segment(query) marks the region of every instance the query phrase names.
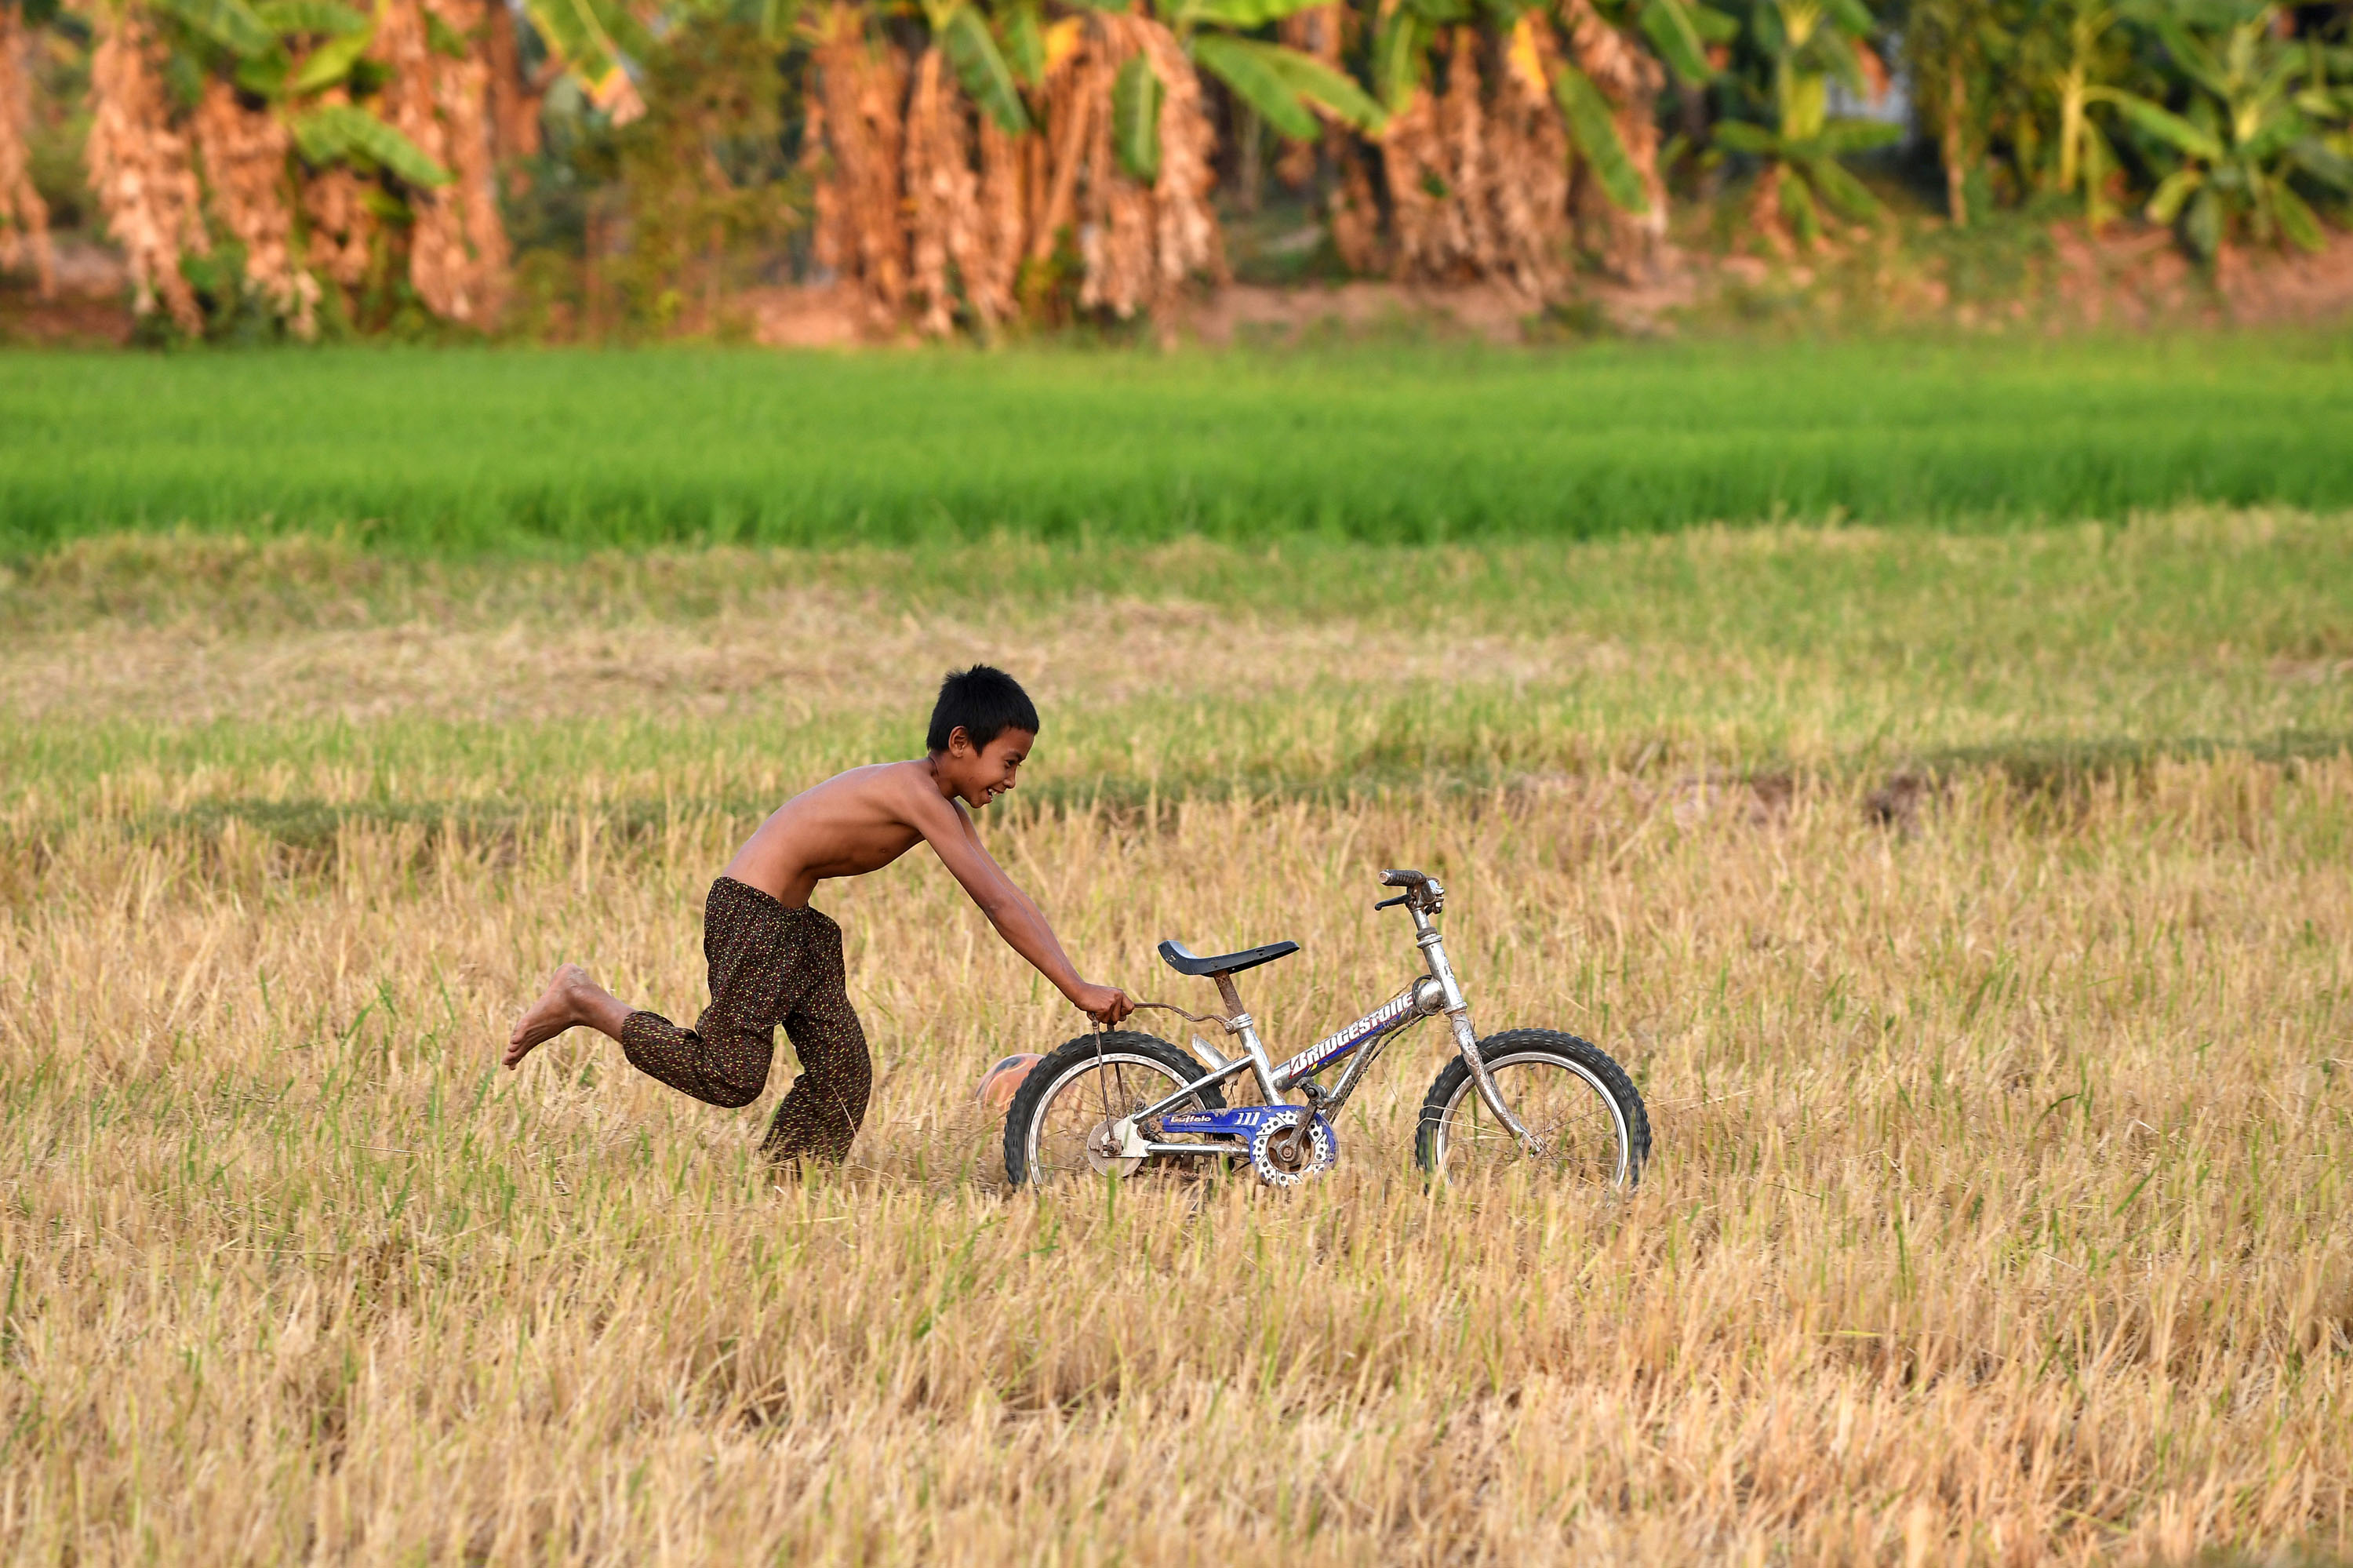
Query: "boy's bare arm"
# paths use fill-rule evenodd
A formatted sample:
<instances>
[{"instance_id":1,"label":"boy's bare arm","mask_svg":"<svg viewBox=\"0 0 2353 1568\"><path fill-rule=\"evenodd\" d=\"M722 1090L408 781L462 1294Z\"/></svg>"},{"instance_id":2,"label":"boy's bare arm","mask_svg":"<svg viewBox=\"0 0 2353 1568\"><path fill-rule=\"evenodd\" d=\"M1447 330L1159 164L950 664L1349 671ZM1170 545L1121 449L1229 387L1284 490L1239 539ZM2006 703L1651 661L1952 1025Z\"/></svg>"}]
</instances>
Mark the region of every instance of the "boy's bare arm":
<instances>
[{"instance_id":1,"label":"boy's bare arm","mask_svg":"<svg viewBox=\"0 0 2353 1568\"><path fill-rule=\"evenodd\" d=\"M1079 1008L1103 1022L1117 1023L1134 1009L1132 1002L1120 989L1090 982L1079 974L1044 916L985 850L965 808L928 789L914 789L913 822L1005 940Z\"/></svg>"}]
</instances>

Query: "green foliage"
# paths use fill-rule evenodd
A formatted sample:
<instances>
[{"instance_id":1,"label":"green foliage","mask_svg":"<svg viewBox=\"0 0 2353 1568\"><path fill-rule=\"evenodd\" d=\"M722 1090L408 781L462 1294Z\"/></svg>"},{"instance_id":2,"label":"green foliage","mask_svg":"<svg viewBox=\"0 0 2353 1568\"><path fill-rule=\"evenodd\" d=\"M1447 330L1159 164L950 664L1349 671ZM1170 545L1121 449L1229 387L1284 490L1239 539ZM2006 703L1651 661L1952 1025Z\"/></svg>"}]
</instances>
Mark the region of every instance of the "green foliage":
<instances>
[{"instance_id":1,"label":"green foliage","mask_svg":"<svg viewBox=\"0 0 2353 1568\"><path fill-rule=\"evenodd\" d=\"M1173 26L1187 26L1204 22L1245 32L1267 26L1320 0L1178 0L1175 5L1162 7Z\"/></svg>"},{"instance_id":2,"label":"green foliage","mask_svg":"<svg viewBox=\"0 0 2353 1568\"><path fill-rule=\"evenodd\" d=\"M243 0L154 0L158 9L241 58L258 57L278 47L277 36Z\"/></svg>"},{"instance_id":3,"label":"green foliage","mask_svg":"<svg viewBox=\"0 0 2353 1568\"><path fill-rule=\"evenodd\" d=\"M374 38L374 26L365 25L359 29L343 34L320 46L284 79L282 92L298 96L318 90L344 80Z\"/></svg>"},{"instance_id":4,"label":"green foliage","mask_svg":"<svg viewBox=\"0 0 2353 1568\"><path fill-rule=\"evenodd\" d=\"M1161 155L1158 120L1164 89L1147 57L1139 51L1125 61L1115 78L1113 97L1113 147L1120 166L1131 178L1148 184L1157 178Z\"/></svg>"},{"instance_id":5,"label":"green foliage","mask_svg":"<svg viewBox=\"0 0 2353 1568\"><path fill-rule=\"evenodd\" d=\"M1279 46L1261 46L1266 65L1294 95L1309 103L1319 105L1345 124L1377 134L1386 120L1384 110L1352 79L1302 51Z\"/></svg>"},{"instance_id":6,"label":"green foliage","mask_svg":"<svg viewBox=\"0 0 2353 1568\"><path fill-rule=\"evenodd\" d=\"M1218 34L1205 34L1193 40L1193 56L1197 62L1257 111L1276 132L1297 142L1312 139L1317 132L1316 119L1269 57L1281 53L1280 47Z\"/></svg>"},{"instance_id":7,"label":"green foliage","mask_svg":"<svg viewBox=\"0 0 2353 1568\"><path fill-rule=\"evenodd\" d=\"M338 0L263 0L253 7L254 15L269 29L277 34L341 37L363 31L371 25L368 16Z\"/></svg>"},{"instance_id":8,"label":"green foliage","mask_svg":"<svg viewBox=\"0 0 2353 1568\"><path fill-rule=\"evenodd\" d=\"M1410 6L1399 5L1388 10L1375 37L1372 67L1374 94L1388 112L1404 110L1423 77L1425 53L1435 32Z\"/></svg>"},{"instance_id":9,"label":"green foliage","mask_svg":"<svg viewBox=\"0 0 2353 1568\"><path fill-rule=\"evenodd\" d=\"M1285 356L1177 355L1107 366L1094 356L1028 354L846 359L698 351L558 354L327 352L293 356L130 357L15 355L0 362L0 557L124 525L348 529L402 550L580 547L684 539L875 544L937 536L1154 539L1193 531L1258 543L1303 535L1393 540L1582 535L1838 513L1866 521L2104 516L2189 502L2324 507L2353 505L2353 339L2297 334L2144 342L1588 345L1569 354L1359 351ZM254 461L252 431L271 431L269 461Z\"/></svg>"},{"instance_id":10,"label":"green foliage","mask_svg":"<svg viewBox=\"0 0 2353 1568\"><path fill-rule=\"evenodd\" d=\"M2281 37L2281 7L2263 0L2138 0L2126 14L2145 27L2176 73L2172 88L2179 111L2124 87L2094 89L2091 101L2113 106L2163 175L2145 210L2153 221L2179 225L2187 246L2201 258L2211 258L2231 231L2242 231L2260 243L2281 239L2313 251L2325 244L2319 221L2296 183L2339 196L2353 193L2353 168L2321 139L2353 120L2353 70L2319 42Z\"/></svg>"},{"instance_id":11,"label":"green foliage","mask_svg":"<svg viewBox=\"0 0 2353 1568\"><path fill-rule=\"evenodd\" d=\"M1738 23L1725 13L1685 0L1643 0L1636 13L1637 23L1662 62L1687 86L1700 86L1716 75L1705 54L1708 42L1726 43L1738 33Z\"/></svg>"},{"instance_id":12,"label":"green foliage","mask_svg":"<svg viewBox=\"0 0 2353 1568\"><path fill-rule=\"evenodd\" d=\"M451 175L414 144L407 137L364 109L350 104L325 104L293 118L290 127L301 155L314 165L359 157L386 169L413 186L434 187L450 183Z\"/></svg>"},{"instance_id":13,"label":"green foliage","mask_svg":"<svg viewBox=\"0 0 2353 1568\"><path fill-rule=\"evenodd\" d=\"M1761 121L1719 121L1714 136L1718 150L1757 157L1777 169L1780 206L1800 239L1810 244L1820 229L1820 205L1854 222L1873 222L1883 211L1877 199L1837 162L1840 158L1900 139L1900 128L1875 122L1829 116L1829 85L1835 80L1859 98L1871 92L1859 54L1877 26L1860 0L1746 0L1736 57L1745 69L1735 73L1736 94Z\"/></svg>"},{"instance_id":14,"label":"green foliage","mask_svg":"<svg viewBox=\"0 0 2353 1568\"><path fill-rule=\"evenodd\" d=\"M1018 134L1030 128L1014 73L977 7L969 3L955 5L939 24L936 33L962 84L974 101L1008 132Z\"/></svg>"},{"instance_id":15,"label":"green foliage","mask_svg":"<svg viewBox=\"0 0 2353 1568\"><path fill-rule=\"evenodd\" d=\"M648 111L611 135L628 219L629 245L614 266L631 315L638 323L660 330L692 318L707 332L719 329L729 256L741 249L773 245L795 224L797 187L779 148L785 81L775 51L759 41L754 25L706 16L676 26L646 62Z\"/></svg>"},{"instance_id":16,"label":"green foliage","mask_svg":"<svg viewBox=\"0 0 2353 1568\"><path fill-rule=\"evenodd\" d=\"M1589 79L1574 66L1563 65L1555 72L1554 90L1576 146L1592 168L1606 195L1614 205L1630 213L1643 213L1650 204L1641 177L1620 138L1609 105Z\"/></svg>"}]
</instances>

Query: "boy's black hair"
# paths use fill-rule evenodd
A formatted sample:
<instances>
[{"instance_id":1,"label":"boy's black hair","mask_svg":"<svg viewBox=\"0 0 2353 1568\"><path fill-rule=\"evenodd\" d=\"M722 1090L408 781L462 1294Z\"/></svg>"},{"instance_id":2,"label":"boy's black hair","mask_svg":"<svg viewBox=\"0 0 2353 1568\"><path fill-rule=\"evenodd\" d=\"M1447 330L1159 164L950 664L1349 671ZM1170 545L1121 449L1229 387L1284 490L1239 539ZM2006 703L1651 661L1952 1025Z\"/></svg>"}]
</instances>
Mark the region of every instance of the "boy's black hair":
<instances>
[{"instance_id":1,"label":"boy's black hair","mask_svg":"<svg viewBox=\"0 0 2353 1568\"><path fill-rule=\"evenodd\" d=\"M1008 729L1021 729L1036 735L1039 727L1038 714L1029 695L1012 676L995 667L977 664L963 671L951 672L943 681L927 731L927 749L934 754L947 750L954 729L962 727L976 748L984 747Z\"/></svg>"}]
</instances>

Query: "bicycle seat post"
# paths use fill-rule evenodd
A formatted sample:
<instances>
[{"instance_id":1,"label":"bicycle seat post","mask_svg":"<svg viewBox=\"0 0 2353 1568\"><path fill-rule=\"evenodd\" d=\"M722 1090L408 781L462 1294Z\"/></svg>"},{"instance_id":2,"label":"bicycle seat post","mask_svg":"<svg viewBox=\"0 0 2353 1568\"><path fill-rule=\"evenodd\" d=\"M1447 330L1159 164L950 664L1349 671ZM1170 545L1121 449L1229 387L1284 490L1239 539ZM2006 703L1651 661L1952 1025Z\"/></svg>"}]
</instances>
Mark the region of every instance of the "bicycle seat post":
<instances>
[{"instance_id":1,"label":"bicycle seat post","mask_svg":"<svg viewBox=\"0 0 2353 1568\"><path fill-rule=\"evenodd\" d=\"M1254 1020L1245 1008L1231 972L1219 972L1213 976L1229 1020L1229 1030L1239 1036L1265 1103L1271 1105L1285 1103L1274 1084L1273 1065L1256 1030Z\"/></svg>"}]
</instances>

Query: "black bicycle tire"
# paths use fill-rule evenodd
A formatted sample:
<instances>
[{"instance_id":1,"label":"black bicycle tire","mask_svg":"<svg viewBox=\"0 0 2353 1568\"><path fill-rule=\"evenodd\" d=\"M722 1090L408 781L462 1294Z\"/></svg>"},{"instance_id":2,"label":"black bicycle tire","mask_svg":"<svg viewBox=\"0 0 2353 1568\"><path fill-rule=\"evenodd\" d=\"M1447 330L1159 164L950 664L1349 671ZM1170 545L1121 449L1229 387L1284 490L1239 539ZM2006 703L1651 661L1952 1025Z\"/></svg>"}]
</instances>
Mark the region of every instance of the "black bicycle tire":
<instances>
[{"instance_id":1,"label":"black bicycle tire","mask_svg":"<svg viewBox=\"0 0 2353 1568\"><path fill-rule=\"evenodd\" d=\"M1536 1029L1502 1031L1479 1042L1482 1059L1548 1054L1585 1068L1599 1079L1624 1118L1627 1131L1628 1172L1625 1186L1637 1186L1652 1148L1645 1102L1620 1065L1588 1040L1562 1032ZM1439 1175L1437 1140L1449 1107L1455 1103L1471 1074L1459 1054L1440 1070L1431 1085L1418 1118L1414 1153L1415 1163L1428 1176Z\"/></svg>"},{"instance_id":2,"label":"black bicycle tire","mask_svg":"<svg viewBox=\"0 0 2353 1568\"><path fill-rule=\"evenodd\" d=\"M1003 1154L1008 1179L1017 1187L1031 1183L1031 1173L1028 1168L1028 1134L1050 1087L1072 1067L1094 1058L1099 1049L1144 1055L1185 1076L1179 1081L1195 1082L1208 1075L1208 1069L1190 1053L1168 1042L1135 1031L1114 1031L1072 1038L1042 1057L1024 1078L1008 1108L1003 1141ZM1225 1099L1219 1086L1203 1086L1198 1096L1204 1109L1224 1108Z\"/></svg>"}]
</instances>

